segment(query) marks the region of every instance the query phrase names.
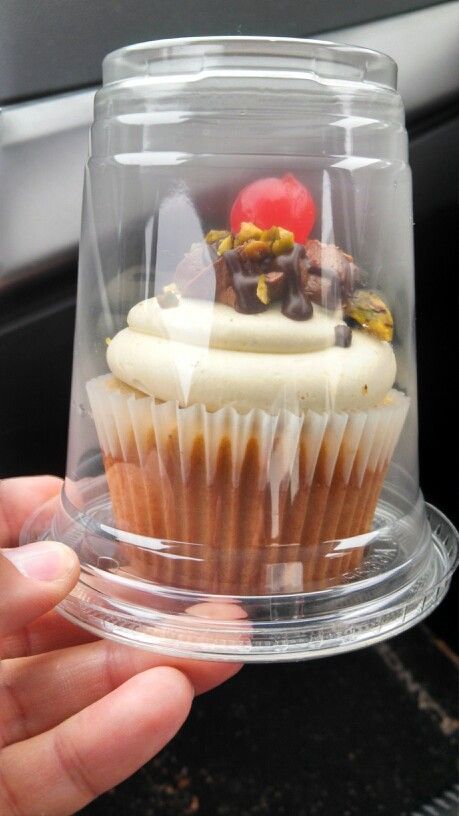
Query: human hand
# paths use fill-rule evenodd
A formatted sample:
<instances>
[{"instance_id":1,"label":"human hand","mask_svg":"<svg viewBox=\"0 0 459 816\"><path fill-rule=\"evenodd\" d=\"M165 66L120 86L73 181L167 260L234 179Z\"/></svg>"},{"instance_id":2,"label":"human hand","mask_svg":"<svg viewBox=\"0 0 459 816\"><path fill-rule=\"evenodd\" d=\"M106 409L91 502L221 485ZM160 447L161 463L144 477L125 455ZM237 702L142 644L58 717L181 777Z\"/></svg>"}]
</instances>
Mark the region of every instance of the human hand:
<instances>
[{"instance_id":1,"label":"human hand","mask_svg":"<svg viewBox=\"0 0 459 816\"><path fill-rule=\"evenodd\" d=\"M176 733L188 715L194 696L217 685L234 674L240 666L167 658L105 640L99 640L60 617L53 609L71 590L78 580L79 566L76 555L66 546L53 542L41 542L16 548L19 531L26 517L61 489L61 481L54 477L33 477L4 480L0 485L0 547L4 548L0 557L0 652L3 658L0 668L0 813L4 816L63 816L74 813L91 800L127 777L157 753Z\"/></svg>"}]
</instances>

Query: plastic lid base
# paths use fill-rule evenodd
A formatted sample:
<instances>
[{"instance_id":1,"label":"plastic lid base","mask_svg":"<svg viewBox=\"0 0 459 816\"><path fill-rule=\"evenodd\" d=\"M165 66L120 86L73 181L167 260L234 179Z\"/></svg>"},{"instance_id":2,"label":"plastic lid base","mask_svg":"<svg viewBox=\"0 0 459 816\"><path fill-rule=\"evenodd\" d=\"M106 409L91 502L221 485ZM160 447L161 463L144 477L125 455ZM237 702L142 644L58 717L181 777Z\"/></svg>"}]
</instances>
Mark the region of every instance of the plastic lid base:
<instances>
[{"instance_id":1,"label":"plastic lid base","mask_svg":"<svg viewBox=\"0 0 459 816\"><path fill-rule=\"evenodd\" d=\"M250 621L244 606L237 599L209 598L175 614L114 599L91 587L83 574L73 593L57 608L63 616L99 636L168 655L198 659L245 662L277 662L309 659L346 652L367 646L400 633L419 622L432 612L446 594L458 558L457 531L435 507L425 505L432 532L432 544L421 573L402 587L395 586L376 602L372 599L352 607L320 614L312 614L306 595L291 595L287 606L285 596L280 607L271 599L270 619L257 620L252 613Z\"/></svg>"}]
</instances>

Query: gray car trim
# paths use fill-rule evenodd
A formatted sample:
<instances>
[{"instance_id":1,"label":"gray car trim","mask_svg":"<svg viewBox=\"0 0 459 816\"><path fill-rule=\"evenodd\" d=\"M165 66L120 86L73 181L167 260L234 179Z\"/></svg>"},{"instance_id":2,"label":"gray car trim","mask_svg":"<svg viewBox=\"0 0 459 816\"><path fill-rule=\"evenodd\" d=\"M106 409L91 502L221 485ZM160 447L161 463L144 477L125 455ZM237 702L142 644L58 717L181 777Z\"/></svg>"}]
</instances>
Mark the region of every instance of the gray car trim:
<instances>
[{"instance_id":1,"label":"gray car trim","mask_svg":"<svg viewBox=\"0 0 459 816\"><path fill-rule=\"evenodd\" d=\"M2 194L0 200L0 280L5 284L23 274L28 275L47 265L56 265L75 252L79 236L83 172L88 146L88 131L92 118L94 89L51 97L40 101L7 106L0 111L0 166L2 182ZM412 117L437 104L445 103L459 94L459 0L423 10L340 31L323 31L320 37L365 46L390 53L399 64L399 86L406 105L408 117ZM439 164L449 161L450 173L458 158L459 144L454 127L446 126L442 131L443 144L448 146L448 157L439 155ZM423 155L433 174L436 170L423 141Z\"/></svg>"},{"instance_id":2,"label":"gray car trim","mask_svg":"<svg viewBox=\"0 0 459 816\"><path fill-rule=\"evenodd\" d=\"M411 11L436 4L442 0L354 0L347 2L340 0L284 0L280 6L278 0L248 3L244 0L233 0L229 3L218 3L214 0L134 0L64 0L3 0L0 4L0 103L9 103L45 94L62 92L99 83L101 79L101 62L106 53L127 44L159 38L229 34L252 34L286 36L310 36L326 29L336 29Z\"/></svg>"}]
</instances>

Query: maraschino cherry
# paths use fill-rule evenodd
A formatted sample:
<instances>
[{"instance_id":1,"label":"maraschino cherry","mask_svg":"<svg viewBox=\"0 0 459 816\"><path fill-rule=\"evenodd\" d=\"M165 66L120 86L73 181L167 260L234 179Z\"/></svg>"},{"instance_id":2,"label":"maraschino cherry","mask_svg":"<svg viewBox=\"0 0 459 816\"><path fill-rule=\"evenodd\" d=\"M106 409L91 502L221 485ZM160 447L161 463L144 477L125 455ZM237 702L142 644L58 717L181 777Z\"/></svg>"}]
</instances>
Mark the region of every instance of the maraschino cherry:
<instances>
[{"instance_id":1,"label":"maraschino cherry","mask_svg":"<svg viewBox=\"0 0 459 816\"><path fill-rule=\"evenodd\" d=\"M295 241L299 243L305 243L315 221L315 205L310 191L304 186L291 174L287 174L281 178L272 177L260 179L243 188L237 197L232 207L231 214L231 228L234 234L238 232L242 222L250 222L262 229L269 229L273 226L278 226L293 232Z\"/></svg>"}]
</instances>

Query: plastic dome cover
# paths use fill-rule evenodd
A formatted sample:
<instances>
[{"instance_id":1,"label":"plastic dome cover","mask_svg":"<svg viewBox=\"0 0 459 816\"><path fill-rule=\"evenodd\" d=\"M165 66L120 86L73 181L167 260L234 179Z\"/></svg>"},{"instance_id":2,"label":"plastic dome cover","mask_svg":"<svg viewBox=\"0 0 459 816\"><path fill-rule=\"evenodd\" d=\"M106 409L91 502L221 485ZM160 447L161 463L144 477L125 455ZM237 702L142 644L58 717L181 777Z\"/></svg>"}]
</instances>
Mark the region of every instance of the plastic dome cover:
<instances>
[{"instance_id":1,"label":"plastic dome cover","mask_svg":"<svg viewBox=\"0 0 459 816\"><path fill-rule=\"evenodd\" d=\"M67 475L62 497L29 523L23 540L51 535L69 544L79 553L82 569L79 585L61 607L63 614L100 634L172 654L240 660L286 660L356 648L408 627L431 611L445 594L455 561L455 532L437 510L426 508L418 484L411 185L403 107L395 88L396 68L390 58L366 50L313 41L252 38L160 40L111 53L104 62L104 84L96 98L84 200Z\"/></svg>"}]
</instances>

